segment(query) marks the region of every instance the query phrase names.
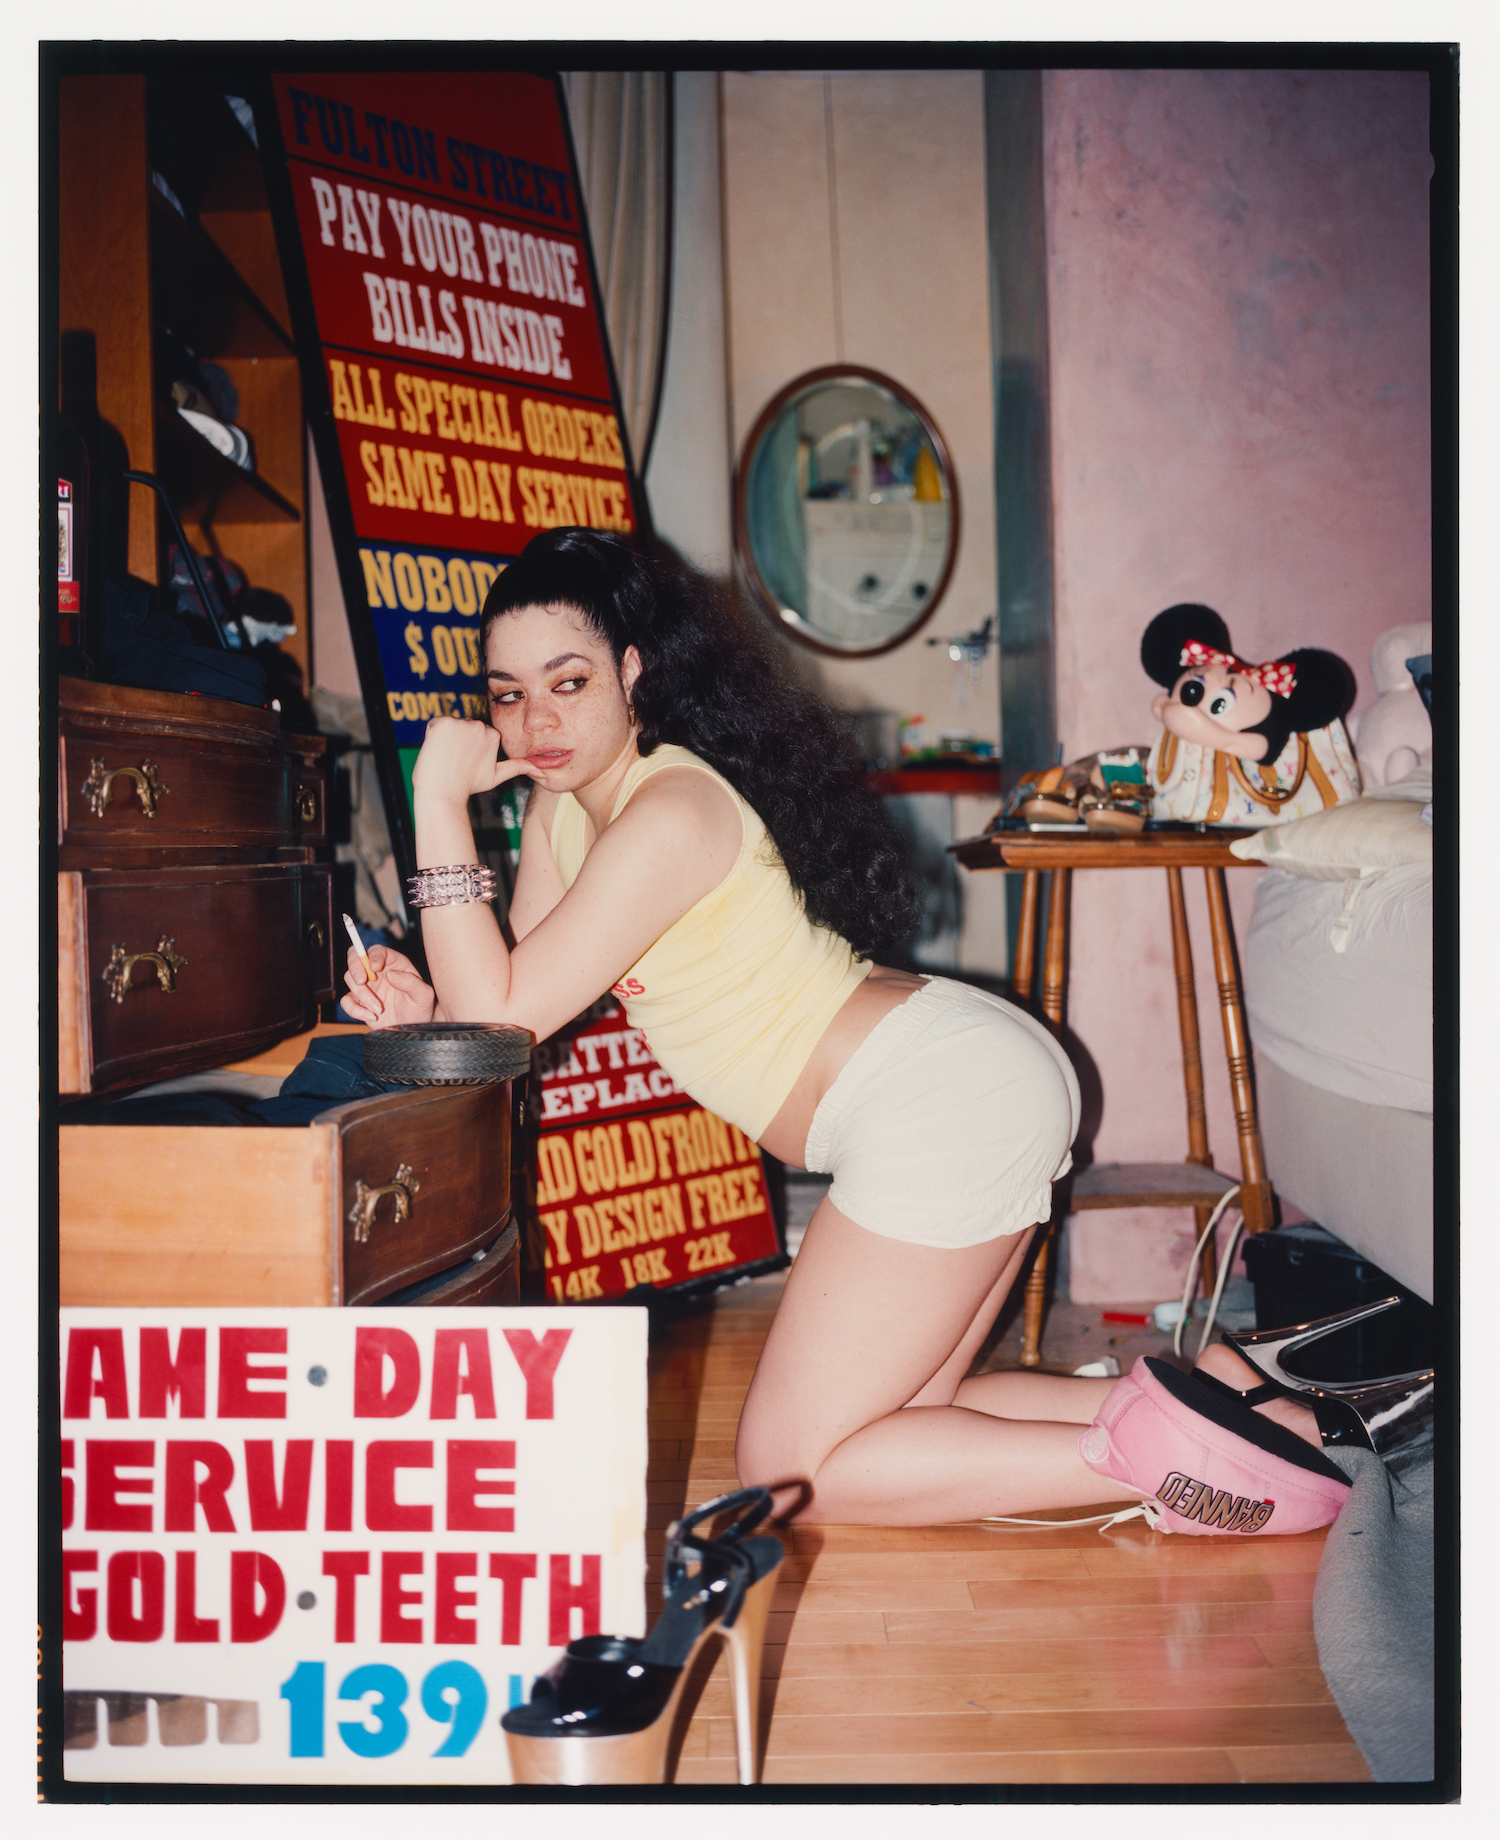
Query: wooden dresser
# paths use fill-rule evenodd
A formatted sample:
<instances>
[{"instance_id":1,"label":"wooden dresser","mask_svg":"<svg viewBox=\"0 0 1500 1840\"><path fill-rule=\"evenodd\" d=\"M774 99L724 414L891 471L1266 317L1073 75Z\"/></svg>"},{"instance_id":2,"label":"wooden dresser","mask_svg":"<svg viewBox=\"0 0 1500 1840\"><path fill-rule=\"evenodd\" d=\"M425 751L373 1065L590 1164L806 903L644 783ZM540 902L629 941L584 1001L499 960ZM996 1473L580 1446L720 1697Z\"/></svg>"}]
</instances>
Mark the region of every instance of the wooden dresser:
<instances>
[{"instance_id":1,"label":"wooden dresser","mask_svg":"<svg viewBox=\"0 0 1500 1840\"><path fill-rule=\"evenodd\" d=\"M513 1085L415 1089L339 1106L302 1127L68 1122L68 1097L113 1094L220 1068L311 1027L335 987L331 870L314 855L328 838L323 740L283 734L276 714L224 701L63 679L59 697L58 918L60 1301L65 1305L191 1306L514 1303L518 1294L517 1232L510 1222Z\"/></svg>"},{"instance_id":2,"label":"wooden dresser","mask_svg":"<svg viewBox=\"0 0 1500 1840\"><path fill-rule=\"evenodd\" d=\"M330 868L312 859L328 838L323 738L283 735L277 714L226 701L63 679L59 699L58 919L59 1092L94 1093L221 1065L311 1025L334 986Z\"/></svg>"}]
</instances>

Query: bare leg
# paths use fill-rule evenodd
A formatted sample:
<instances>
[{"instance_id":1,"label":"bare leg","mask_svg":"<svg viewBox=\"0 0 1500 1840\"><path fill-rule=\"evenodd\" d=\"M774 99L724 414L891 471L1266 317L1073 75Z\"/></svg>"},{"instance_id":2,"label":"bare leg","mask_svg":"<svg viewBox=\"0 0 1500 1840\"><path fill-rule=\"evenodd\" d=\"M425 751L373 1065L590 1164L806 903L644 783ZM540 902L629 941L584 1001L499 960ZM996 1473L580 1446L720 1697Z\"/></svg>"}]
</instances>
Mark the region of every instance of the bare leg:
<instances>
[{"instance_id":1,"label":"bare leg","mask_svg":"<svg viewBox=\"0 0 1500 1840\"><path fill-rule=\"evenodd\" d=\"M1110 1379L1081 1382L1075 1377L1045 1374L1030 1370L1010 1370L966 1378L967 1371L1018 1277L1027 1247L1035 1231L1034 1227L1010 1242L1015 1248L952 1356L910 1402L909 1406L955 1405L1002 1418L1044 1420L1085 1425L1091 1422L1114 1382Z\"/></svg>"},{"instance_id":2,"label":"bare leg","mask_svg":"<svg viewBox=\"0 0 1500 1840\"><path fill-rule=\"evenodd\" d=\"M1119 1499L1077 1454L1078 1426L1092 1419L1111 1382L1052 1379L1051 1386L1076 1388L1078 1404L1057 1418L1000 1416L985 1407L1008 1391L962 1376L1021 1264L1026 1233L957 1251L920 1246L869 1233L825 1200L817 1209L791 1273L747 1397L736 1448L741 1481L773 1486L780 1515L823 1522L923 1525ZM1045 1388L1048 1378L1024 1376Z\"/></svg>"},{"instance_id":3,"label":"bare leg","mask_svg":"<svg viewBox=\"0 0 1500 1840\"><path fill-rule=\"evenodd\" d=\"M1112 1379L1082 1381L1078 1377L1040 1373L1033 1370L1006 1370L967 1378L963 1377L1015 1279L1028 1236L1022 1236L1019 1251L983 1305L955 1355L910 1404L915 1405L950 1404L1008 1419L1040 1419L1084 1425L1090 1424L1116 1382ZM1216 1343L1206 1348L1194 1365L1243 1391L1260 1383L1264 1377L1225 1343ZM1254 1408L1320 1449L1321 1438L1312 1409L1285 1396Z\"/></svg>"},{"instance_id":4,"label":"bare leg","mask_svg":"<svg viewBox=\"0 0 1500 1840\"><path fill-rule=\"evenodd\" d=\"M1093 1379L1043 1373L1032 1370L1007 1370L974 1377L961 1382L953 1402L967 1409L1011 1419L1043 1419L1080 1425L1090 1424L1116 1382L1113 1378Z\"/></svg>"},{"instance_id":5,"label":"bare leg","mask_svg":"<svg viewBox=\"0 0 1500 1840\"><path fill-rule=\"evenodd\" d=\"M1239 1390L1247 1390L1263 1382L1265 1377L1226 1344L1216 1343L1205 1349L1195 1365ZM1315 1415L1310 1408L1291 1398L1281 1396L1254 1408L1264 1416L1280 1424L1316 1448L1321 1448L1321 1437Z\"/></svg>"}]
</instances>

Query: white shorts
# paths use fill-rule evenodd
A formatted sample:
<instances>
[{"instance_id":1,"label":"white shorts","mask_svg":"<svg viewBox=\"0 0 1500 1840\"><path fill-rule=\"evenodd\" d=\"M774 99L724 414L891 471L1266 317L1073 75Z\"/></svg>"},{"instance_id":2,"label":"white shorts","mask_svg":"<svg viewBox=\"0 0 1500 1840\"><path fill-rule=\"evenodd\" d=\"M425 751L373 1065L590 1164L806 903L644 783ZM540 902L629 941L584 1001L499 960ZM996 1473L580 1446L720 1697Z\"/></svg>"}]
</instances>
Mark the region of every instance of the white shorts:
<instances>
[{"instance_id":1,"label":"white shorts","mask_svg":"<svg viewBox=\"0 0 1500 1840\"><path fill-rule=\"evenodd\" d=\"M895 1239L943 1248L967 1247L1023 1230L1050 1215L1052 1182L1071 1167L1070 1147L1080 1123L1080 1093L1072 1066L1046 1027L1014 1005L966 984L935 978L882 1018L827 1090L811 1122L806 1145L807 1169L835 1176L828 1197L841 1212L869 1231Z\"/></svg>"}]
</instances>

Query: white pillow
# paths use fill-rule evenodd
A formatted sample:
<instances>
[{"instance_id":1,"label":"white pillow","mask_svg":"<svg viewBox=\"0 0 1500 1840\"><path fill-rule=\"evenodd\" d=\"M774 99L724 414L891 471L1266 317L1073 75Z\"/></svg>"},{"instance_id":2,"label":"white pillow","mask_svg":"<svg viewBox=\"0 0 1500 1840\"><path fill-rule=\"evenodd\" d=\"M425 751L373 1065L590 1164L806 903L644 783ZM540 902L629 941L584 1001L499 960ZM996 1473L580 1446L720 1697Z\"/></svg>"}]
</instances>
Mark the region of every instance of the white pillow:
<instances>
[{"instance_id":1,"label":"white pillow","mask_svg":"<svg viewBox=\"0 0 1500 1840\"><path fill-rule=\"evenodd\" d=\"M1381 793L1334 806L1321 813L1264 828L1230 844L1231 852L1245 861L1258 862L1308 879L1330 881L1349 879L1408 863L1431 863L1433 833L1421 816L1423 800L1391 797L1392 788L1384 788Z\"/></svg>"},{"instance_id":2,"label":"white pillow","mask_svg":"<svg viewBox=\"0 0 1500 1840\"><path fill-rule=\"evenodd\" d=\"M1407 800L1422 804L1433 800L1433 768L1430 750L1419 759L1412 772L1400 780L1369 789L1364 795L1369 798L1392 800Z\"/></svg>"}]
</instances>

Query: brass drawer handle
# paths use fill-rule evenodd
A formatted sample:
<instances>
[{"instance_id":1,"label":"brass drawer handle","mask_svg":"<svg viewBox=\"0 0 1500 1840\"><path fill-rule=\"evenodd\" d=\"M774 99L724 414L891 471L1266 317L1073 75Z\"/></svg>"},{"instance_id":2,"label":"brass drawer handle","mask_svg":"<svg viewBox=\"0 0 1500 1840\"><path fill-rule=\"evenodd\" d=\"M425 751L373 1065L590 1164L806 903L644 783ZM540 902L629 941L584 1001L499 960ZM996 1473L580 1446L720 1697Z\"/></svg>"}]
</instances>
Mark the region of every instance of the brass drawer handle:
<instances>
[{"instance_id":1,"label":"brass drawer handle","mask_svg":"<svg viewBox=\"0 0 1500 1840\"><path fill-rule=\"evenodd\" d=\"M300 823L306 825L314 824L318 817L318 799L316 789L309 786L301 786L298 795L297 815Z\"/></svg>"},{"instance_id":2,"label":"brass drawer handle","mask_svg":"<svg viewBox=\"0 0 1500 1840\"><path fill-rule=\"evenodd\" d=\"M133 970L138 963L147 962L155 966L159 985L163 993L172 994L175 990L174 972L186 966L188 961L176 951L174 939L162 935L155 950L126 955L123 945L115 945L102 975L113 1001L122 1004L131 985Z\"/></svg>"},{"instance_id":3,"label":"brass drawer handle","mask_svg":"<svg viewBox=\"0 0 1500 1840\"><path fill-rule=\"evenodd\" d=\"M326 933L319 920L315 918L309 922L307 929L307 937L313 949L321 951L326 946Z\"/></svg>"},{"instance_id":4,"label":"brass drawer handle","mask_svg":"<svg viewBox=\"0 0 1500 1840\"><path fill-rule=\"evenodd\" d=\"M156 801L170 790L161 782L157 765L149 760L143 760L139 768L127 766L107 770L105 761L96 757L90 764L90 770L81 790L93 815L101 820L111 800L113 784L116 779L124 777L132 781L145 817L152 820L156 815Z\"/></svg>"},{"instance_id":5,"label":"brass drawer handle","mask_svg":"<svg viewBox=\"0 0 1500 1840\"><path fill-rule=\"evenodd\" d=\"M398 1168L393 1181L384 1185L369 1188L361 1179L356 1179L354 1204L346 1217L354 1229L354 1237L357 1242L366 1243L380 1199L388 1195L393 1196L395 1203L394 1220L398 1223L408 1219L420 1186L411 1167L403 1163Z\"/></svg>"}]
</instances>

